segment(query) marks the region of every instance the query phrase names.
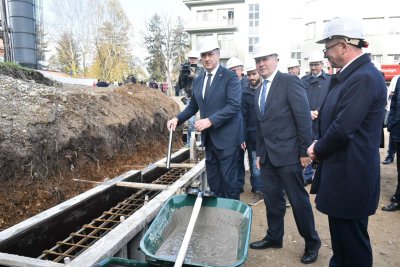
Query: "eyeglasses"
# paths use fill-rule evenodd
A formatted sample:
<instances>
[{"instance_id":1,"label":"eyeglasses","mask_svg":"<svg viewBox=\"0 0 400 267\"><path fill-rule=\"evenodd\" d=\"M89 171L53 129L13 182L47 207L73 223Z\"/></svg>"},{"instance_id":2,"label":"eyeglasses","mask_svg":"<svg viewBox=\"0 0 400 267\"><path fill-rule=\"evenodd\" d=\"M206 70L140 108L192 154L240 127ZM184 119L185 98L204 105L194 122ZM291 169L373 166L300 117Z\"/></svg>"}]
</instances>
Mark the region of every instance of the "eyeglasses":
<instances>
[{"instance_id":1,"label":"eyeglasses","mask_svg":"<svg viewBox=\"0 0 400 267\"><path fill-rule=\"evenodd\" d=\"M322 50L324 54L325 56L326 54L326 52L330 49L338 45L343 43L344 42L339 42L337 43L327 47L326 48Z\"/></svg>"}]
</instances>

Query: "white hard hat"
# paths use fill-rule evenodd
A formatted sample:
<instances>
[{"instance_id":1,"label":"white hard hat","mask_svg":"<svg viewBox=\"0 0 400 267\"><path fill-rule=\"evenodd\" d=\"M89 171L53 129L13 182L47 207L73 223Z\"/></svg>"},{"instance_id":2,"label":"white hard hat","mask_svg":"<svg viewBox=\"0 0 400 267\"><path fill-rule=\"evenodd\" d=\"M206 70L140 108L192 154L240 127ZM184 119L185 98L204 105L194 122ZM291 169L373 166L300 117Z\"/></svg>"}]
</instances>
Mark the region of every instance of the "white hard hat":
<instances>
[{"instance_id":1,"label":"white hard hat","mask_svg":"<svg viewBox=\"0 0 400 267\"><path fill-rule=\"evenodd\" d=\"M219 49L219 46L217 40L213 37L205 37L207 38L203 38L198 45L198 49L197 49L200 54L203 53L212 51L216 49Z\"/></svg>"},{"instance_id":2,"label":"white hard hat","mask_svg":"<svg viewBox=\"0 0 400 267\"><path fill-rule=\"evenodd\" d=\"M325 58L324 60L324 55L322 51L317 50L312 52L311 52L310 56L308 61L310 62L308 63L315 62L324 62Z\"/></svg>"},{"instance_id":3,"label":"white hard hat","mask_svg":"<svg viewBox=\"0 0 400 267\"><path fill-rule=\"evenodd\" d=\"M336 36L362 40L364 39L363 32L363 28L362 21L353 17L348 17L344 16L342 17L336 17L329 21L327 23L325 27L323 35L321 40L317 41L317 43L325 43L329 39Z\"/></svg>"},{"instance_id":4,"label":"white hard hat","mask_svg":"<svg viewBox=\"0 0 400 267\"><path fill-rule=\"evenodd\" d=\"M287 68L295 67L299 67L300 65L299 60L292 58L291 58L288 63L287 66Z\"/></svg>"},{"instance_id":5,"label":"white hard hat","mask_svg":"<svg viewBox=\"0 0 400 267\"><path fill-rule=\"evenodd\" d=\"M242 61L238 58L234 57L232 57L227 61L226 66L226 68L230 69L231 68L239 66L243 66L243 65Z\"/></svg>"},{"instance_id":6,"label":"white hard hat","mask_svg":"<svg viewBox=\"0 0 400 267\"><path fill-rule=\"evenodd\" d=\"M253 50L253 54L252 54L254 59L271 55L278 55L277 51L278 50L269 44L258 43L254 45Z\"/></svg>"},{"instance_id":7,"label":"white hard hat","mask_svg":"<svg viewBox=\"0 0 400 267\"><path fill-rule=\"evenodd\" d=\"M192 50L188 53L187 58L199 58L199 54L196 50Z\"/></svg>"},{"instance_id":8,"label":"white hard hat","mask_svg":"<svg viewBox=\"0 0 400 267\"><path fill-rule=\"evenodd\" d=\"M256 64L254 59L250 59L252 60L248 60L246 63L245 71L248 72L248 71L252 71L256 70Z\"/></svg>"}]
</instances>

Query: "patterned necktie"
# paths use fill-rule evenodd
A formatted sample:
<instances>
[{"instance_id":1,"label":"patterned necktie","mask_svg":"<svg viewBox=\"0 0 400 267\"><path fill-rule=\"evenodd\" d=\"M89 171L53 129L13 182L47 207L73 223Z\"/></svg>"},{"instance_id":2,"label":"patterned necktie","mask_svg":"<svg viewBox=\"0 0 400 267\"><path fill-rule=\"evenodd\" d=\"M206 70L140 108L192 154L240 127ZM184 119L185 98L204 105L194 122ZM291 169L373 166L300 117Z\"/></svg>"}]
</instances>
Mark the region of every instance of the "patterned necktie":
<instances>
[{"instance_id":1,"label":"patterned necktie","mask_svg":"<svg viewBox=\"0 0 400 267\"><path fill-rule=\"evenodd\" d=\"M205 98L207 92L210 87L211 83L211 78L212 74L210 73L208 73L207 76L206 86L205 87L203 99Z\"/></svg>"},{"instance_id":2,"label":"patterned necktie","mask_svg":"<svg viewBox=\"0 0 400 267\"><path fill-rule=\"evenodd\" d=\"M265 111L266 98L267 90L267 86L268 80L265 79L263 82L262 91L261 89L260 104L260 111L263 116Z\"/></svg>"}]
</instances>

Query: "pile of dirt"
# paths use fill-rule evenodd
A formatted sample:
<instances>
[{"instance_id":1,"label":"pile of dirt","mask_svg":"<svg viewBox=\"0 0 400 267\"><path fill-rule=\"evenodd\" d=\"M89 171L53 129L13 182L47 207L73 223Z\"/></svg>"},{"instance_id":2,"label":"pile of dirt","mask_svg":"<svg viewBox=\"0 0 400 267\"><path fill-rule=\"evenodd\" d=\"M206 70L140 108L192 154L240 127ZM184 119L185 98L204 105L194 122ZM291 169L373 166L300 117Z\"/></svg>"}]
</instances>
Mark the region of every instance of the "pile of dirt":
<instances>
[{"instance_id":1,"label":"pile of dirt","mask_svg":"<svg viewBox=\"0 0 400 267\"><path fill-rule=\"evenodd\" d=\"M178 105L159 91L154 90L142 85L128 84L114 89L67 85L47 86L30 79L22 80L0 74L0 181L2 185L0 189L0 229L6 228L35 214L91 188L93 184L73 181L74 178L100 182L106 178L112 178L139 165L145 166L158 159L165 156L168 135L165 122L180 110Z\"/></svg>"}]
</instances>

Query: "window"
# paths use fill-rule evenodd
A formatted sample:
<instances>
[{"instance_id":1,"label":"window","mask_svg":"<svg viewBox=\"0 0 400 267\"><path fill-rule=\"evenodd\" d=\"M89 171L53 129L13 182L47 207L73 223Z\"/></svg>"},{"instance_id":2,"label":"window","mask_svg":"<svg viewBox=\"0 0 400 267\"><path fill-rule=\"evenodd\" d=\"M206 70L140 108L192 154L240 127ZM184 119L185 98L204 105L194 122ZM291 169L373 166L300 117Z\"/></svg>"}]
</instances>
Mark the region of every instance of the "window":
<instances>
[{"instance_id":1,"label":"window","mask_svg":"<svg viewBox=\"0 0 400 267\"><path fill-rule=\"evenodd\" d=\"M388 55L391 59L391 61L395 64L400 64L400 54L388 54Z\"/></svg>"},{"instance_id":2,"label":"window","mask_svg":"<svg viewBox=\"0 0 400 267\"><path fill-rule=\"evenodd\" d=\"M259 39L259 12L259 4L248 4L249 10L248 16L249 20L249 25L248 23L249 29L249 34L248 53L252 53L254 45L254 44L258 43Z\"/></svg>"},{"instance_id":3,"label":"window","mask_svg":"<svg viewBox=\"0 0 400 267\"><path fill-rule=\"evenodd\" d=\"M306 26L306 30L305 37L306 35L306 40L315 39L315 31L316 25L315 27L315 22L310 22L312 23L308 23L304 26Z\"/></svg>"},{"instance_id":4,"label":"window","mask_svg":"<svg viewBox=\"0 0 400 267\"><path fill-rule=\"evenodd\" d=\"M385 33L384 28L385 30L384 19L382 18L365 18L363 19L364 31L365 35L380 35L384 33Z\"/></svg>"},{"instance_id":5,"label":"window","mask_svg":"<svg viewBox=\"0 0 400 267\"><path fill-rule=\"evenodd\" d=\"M259 25L259 5L257 4L250 4L249 7L249 26L250 28L254 27L258 27Z\"/></svg>"},{"instance_id":6,"label":"window","mask_svg":"<svg viewBox=\"0 0 400 267\"><path fill-rule=\"evenodd\" d=\"M248 52L251 53L253 52L254 45L258 43L259 42L259 38L257 37L249 37L249 41Z\"/></svg>"},{"instance_id":7,"label":"window","mask_svg":"<svg viewBox=\"0 0 400 267\"><path fill-rule=\"evenodd\" d=\"M214 18L212 17L213 15L213 10L199 10L199 12L198 10L196 14L197 16L197 21L210 21Z\"/></svg>"},{"instance_id":8,"label":"window","mask_svg":"<svg viewBox=\"0 0 400 267\"><path fill-rule=\"evenodd\" d=\"M233 33L222 33L217 35L218 44L219 44L221 50L231 50L232 46L234 45L233 38Z\"/></svg>"},{"instance_id":9,"label":"window","mask_svg":"<svg viewBox=\"0 0 400 267\"><path fill-rule=\"evenodd\" d=\"M301 61L301 52L291 52L291 58L293 58Z\"/></svg>"},{"instance_id":10,"label":"window","mask_svg":"<svg viewBox=\"0 0 400 267\"><path fill-rule=\"evenodd\" d=\"M232 24L234 19L234 9L232 8L228 8L230 9L218 9L217 12L217 17L218 21L226 21L228 25L229 24Z\"/></svg>"},{"instance_id":11,"label":"window","mask_svg":"<svg viewBox=\"0 0 400 267\"><path fill-rule=\"evenodd\" d=\"M389 32L387 32L391 35L400 35L400 17L389 17L388 26Z\"/></svg>"},{"instance_id":12,"label":"window","mask_svg":"<svg viewBox=\"0 0 400 267\"><path fill-rule=\"evenodd\" d=\"M374 61L381 63L382 61L383 56L381 55L371 55L371 60Z\"/></svg>"}]
</instances>

